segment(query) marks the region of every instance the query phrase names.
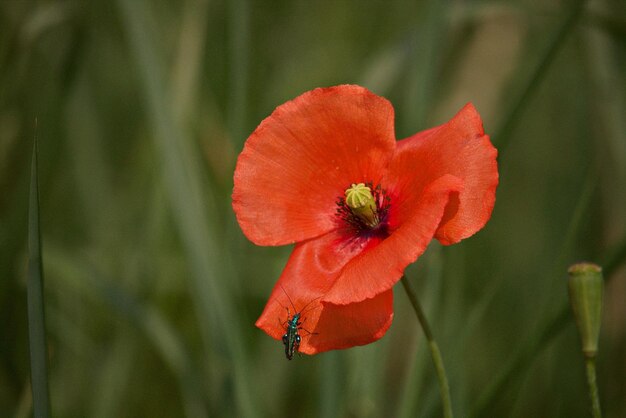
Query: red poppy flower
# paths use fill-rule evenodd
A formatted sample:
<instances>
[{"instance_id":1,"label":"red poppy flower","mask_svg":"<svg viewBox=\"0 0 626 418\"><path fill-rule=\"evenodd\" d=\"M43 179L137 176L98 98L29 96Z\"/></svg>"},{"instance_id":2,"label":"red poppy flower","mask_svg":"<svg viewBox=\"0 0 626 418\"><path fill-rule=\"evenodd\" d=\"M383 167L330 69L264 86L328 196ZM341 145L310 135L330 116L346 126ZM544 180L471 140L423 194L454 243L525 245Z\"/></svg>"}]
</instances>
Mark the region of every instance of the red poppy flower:
<instances>
[{"instance_id":1,"label":"red poppy flower","mask_svg":"<svg viewBox=\"0 0 626 418\"><path fill-rule=\"evenodd\" d=\"M473 106L469 103L449 122L399 141L395 140L393 107L388 101L359 86L344 85L310 91L280 106L260 124L248 139L239 157L234 175L233 208L244 234L257 245L282 245L295 243L295 247L256 325L277 340L284 334L286 320L302 309L299 351L309 354L370 343L382 337L391 324L393 313L392 286L402 277L404 269L421 255L434 237L447 246L472 235L482 228L491 216L498 179L496 151L484 133L481 118Z\"/></svg>"}]
</instances>

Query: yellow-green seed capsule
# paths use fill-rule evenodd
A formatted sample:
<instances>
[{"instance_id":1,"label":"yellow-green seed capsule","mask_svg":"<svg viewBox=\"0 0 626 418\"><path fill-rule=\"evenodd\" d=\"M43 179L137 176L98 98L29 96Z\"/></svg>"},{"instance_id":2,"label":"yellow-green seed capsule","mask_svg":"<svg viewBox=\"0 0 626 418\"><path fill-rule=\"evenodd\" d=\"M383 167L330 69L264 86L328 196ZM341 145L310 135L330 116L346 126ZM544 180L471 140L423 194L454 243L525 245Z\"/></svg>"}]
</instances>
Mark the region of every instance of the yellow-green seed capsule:
<instances>
[{"instance_id":1,"label":"yellow-green seed capsule","mask_svg":"<svg viewBox=\"0 0 626 418\"><path fill-rule=\"evenodd\" d=\"M580 263L571 266L568 270L569 276L568 284L570 301L581 339L583 353L588 357L594 357L597 352L599 335L601 323L603 296L603 280L601 267L592 263Z\"/></svg>"},{"instance_id":2,"label":"yellow-green seed capsule","mask_svg":"<svg viewBox=\"0 0 626 418\"><path fill-rule=\"evenodd\" d=\"M374 228L379 222L376 206L376 203L371 191L371 188L362 183L353 184L345 192L345 202L355 216L362 220L368 227Z\"/></svg>"}]
</instances>

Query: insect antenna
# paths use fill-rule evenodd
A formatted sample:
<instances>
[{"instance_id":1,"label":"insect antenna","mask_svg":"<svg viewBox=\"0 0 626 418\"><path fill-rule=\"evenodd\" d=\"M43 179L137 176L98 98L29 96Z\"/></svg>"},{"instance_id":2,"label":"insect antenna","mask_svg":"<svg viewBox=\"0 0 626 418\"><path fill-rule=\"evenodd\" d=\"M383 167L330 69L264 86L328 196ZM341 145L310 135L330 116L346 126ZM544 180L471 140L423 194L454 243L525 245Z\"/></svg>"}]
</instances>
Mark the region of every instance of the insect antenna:
<instances>
[{"instance_id":1,"label":"insect antenna","mask_svg":"<svg viewBox=\"0 0 626 418\"><path fill-rule=\"evenodd\" d=\"M280 285L280 287L285 295L286 295L294 311L294 314L298 312L297 311L294 304L282 285Z\"/></svg>"},{"instance_id":2,"label":"insect antenna","mask_svg":"<svg viewBox=\"0 0 626 418\"><path fill-rule=\"evenodd\" d=\"M302 314L303 314L308 311L307 310L306 308L314 302L322 298L322 296L319 296L309 301L303 308L300 312ZM316 308L317 307L313 306L308 310L312 310Z\"/></svg>"},{"instance_id":3,"label":"insect antenna","mask_svg":"<svg viewBox=\"0 0 626 418\"><path fill-rule=\"evenodd\" d=\"M322 296L317 297L311 300L298 312L298 310L296 309L294 304L282 285L280 285L281 288L283 292L287 297L291 305L294 310L294 314L298 313L302 314L306 312L306 308L314 302L322 298ZM311 308L314 309L314 308L315 307Z\"/></svg>"}]
</instances>

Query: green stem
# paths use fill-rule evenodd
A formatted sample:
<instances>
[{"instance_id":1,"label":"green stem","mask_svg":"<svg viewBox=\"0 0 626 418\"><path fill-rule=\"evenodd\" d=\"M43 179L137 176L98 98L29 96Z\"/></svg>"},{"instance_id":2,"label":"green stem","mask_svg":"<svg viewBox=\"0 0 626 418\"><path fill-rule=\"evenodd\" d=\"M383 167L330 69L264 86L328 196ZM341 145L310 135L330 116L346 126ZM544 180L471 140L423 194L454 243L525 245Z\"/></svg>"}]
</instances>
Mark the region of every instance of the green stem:
<instances>
[{"instance_id":1,"label":"green stem","mask_svg":"<svg viewBox=\"0 0 626 418\"><path fill-rule=\"evenodd\" d=\"M435 367L438 380L444 415L445 418L452 418L453 416L449 386L441 354L423 310L416 296L416 293L406 276L403 276L401 280L403 286L413 307L428 342L428 344Z\"/></svg>"},{"instance_id":2,"label":"green stem","mask_svg":"<svg viewBox=\"0 0 626 418\"><path fill-rule=\"evenodd\" d=\"M592 414L593 418L601 418L601 412L599 400L597 383L596 376L595 357L590 357L586 356L585 359L587 378L589 389L590 401L591 399Z\"/></svg>"}]
</instances>

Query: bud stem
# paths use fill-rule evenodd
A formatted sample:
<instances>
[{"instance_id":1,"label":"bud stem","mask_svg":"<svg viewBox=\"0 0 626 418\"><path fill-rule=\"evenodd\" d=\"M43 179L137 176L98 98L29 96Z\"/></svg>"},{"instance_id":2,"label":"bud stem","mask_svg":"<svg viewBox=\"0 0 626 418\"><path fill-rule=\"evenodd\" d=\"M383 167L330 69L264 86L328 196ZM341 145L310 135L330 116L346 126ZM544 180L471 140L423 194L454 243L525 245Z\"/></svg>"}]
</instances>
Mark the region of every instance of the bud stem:
<instances>
[{"instance_id":1,"label":"bud stem","mask_svg":"<svg viewBox=\"0 0 626 418\"><path fill-rule=\"evenodd\" d=\"M595 357L585 357L587 380L588 384L591 403L592 414L593 418L601 418L601 410L599 400L597 382L596 377Z\"/></svg>"}]
</instances>

